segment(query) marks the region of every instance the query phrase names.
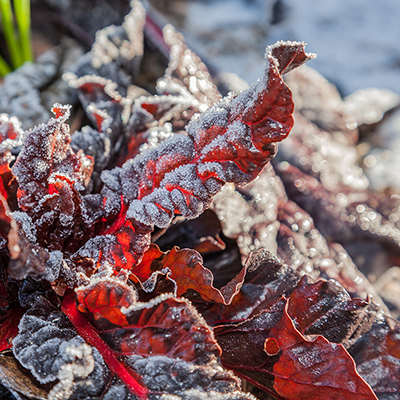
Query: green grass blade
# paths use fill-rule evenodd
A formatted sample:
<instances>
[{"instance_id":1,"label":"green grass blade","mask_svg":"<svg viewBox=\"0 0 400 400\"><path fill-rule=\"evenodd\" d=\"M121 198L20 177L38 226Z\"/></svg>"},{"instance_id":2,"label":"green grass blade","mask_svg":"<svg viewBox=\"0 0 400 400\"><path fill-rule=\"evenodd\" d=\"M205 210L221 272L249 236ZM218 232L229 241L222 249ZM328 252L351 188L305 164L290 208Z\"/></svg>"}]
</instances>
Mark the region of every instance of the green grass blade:
<instances>
[{"instance_id":1,"label":"green grass blade","mask_svg":"<svg viewBox=\"0 0 400 400\"><path fill-rule=\"evenodd\" d=\"M11 68L0 54L0 76L3 77L9 73L12 72Z\"/></svg>"},{"instance_id":2,"label":"green grass blade","mask_svg":"<svg viewBox=\"0 0 400 400\"><path fill-rule=\"evenodd\" d=\"M2 22L5 38L10 55L13 68L15 69L22 65L23 61L22 60L20 49L14 28L14 21L12 9L11 5L10 0L0 0L0 7Z\"/></svg>"},{"instance_id":3,"label":"green grass blade","mask_svg":"<svg viewBox=\"0 0 400 400\"><path fill-rule=\"evenodd\" d=\"M14 0L14 10L19 32L21 49L23 58L23 62L28 61L33 61L33 54L31 44L31 25L30 4L30 0Z\"/></svg>"}]
</instances>

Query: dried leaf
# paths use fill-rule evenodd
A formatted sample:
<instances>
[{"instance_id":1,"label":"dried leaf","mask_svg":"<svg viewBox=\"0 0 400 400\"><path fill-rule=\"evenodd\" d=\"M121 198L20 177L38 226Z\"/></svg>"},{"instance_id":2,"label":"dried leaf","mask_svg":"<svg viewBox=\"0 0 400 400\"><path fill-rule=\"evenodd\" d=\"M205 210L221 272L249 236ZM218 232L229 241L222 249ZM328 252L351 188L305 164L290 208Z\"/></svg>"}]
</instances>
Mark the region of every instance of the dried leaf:
<instances>
[{"instance_id":1,"label":"dried leaf","mask_svg":"<svg viewBox=\"0 0 400 400\"><path fill-rule=\"evenodd\" d=\"M10 391L14 393L16 392L23 395L28 399L41 400L48 400L47 393L48 395L48 390L41 385L36 381L33 378L28 372L22 369L15 358L11 355L2 353L0 356L0 379L3 385L5 385Z\"/></svg>"}]
</instances>

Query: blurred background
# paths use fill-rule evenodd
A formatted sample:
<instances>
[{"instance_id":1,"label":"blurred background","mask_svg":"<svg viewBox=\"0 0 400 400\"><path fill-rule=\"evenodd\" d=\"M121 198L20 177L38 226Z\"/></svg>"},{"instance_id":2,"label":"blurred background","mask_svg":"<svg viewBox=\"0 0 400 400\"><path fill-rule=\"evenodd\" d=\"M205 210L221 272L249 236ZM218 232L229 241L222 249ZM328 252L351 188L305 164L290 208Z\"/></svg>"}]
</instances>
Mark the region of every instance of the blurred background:
<instances>
[{"instance_id":1,"label":"blurred background","mask_svg":"<svg viewBox=\"0 0 400 400\"><path fill-rule=\"evenodd\" d=\"M370 87L385 88L400 94L400 2L396 0L321 0L317 2L312 0L149 0L152 6L184 33L186 39L190 46L206 60L218 69L236 73L249 83L257 79L262 69L263 52L266 46L278 40L306 41L308 51L317 53L318 57L310 65L336 85L342 95L348 95L356 90Z\"/></svg>"},{"instance_id":2,"label":"blurred background","mask_svg":"<svg viewBox=\"0 0 400 400\"><path fill-rule=\"evenodd\" d=\"M238 92L245 82L251 85L262 73L265 47L279 40L305 41L307 51L316 53L318 57L307 65L316 70L335 86L345 101L347 109L356 116L360 134L360 141L357 149L360 157L360 164L364 169L374 189L383 190L388 188L400 190L400 159L396 156L400 150L400 112L398 112L400 89L400 2L396 0L337 0L333 1L293 0L148 0L161 25L169 21L183 33L188 44L222 79L229 79L233 90Z\"/></svg>"}]
</instances>

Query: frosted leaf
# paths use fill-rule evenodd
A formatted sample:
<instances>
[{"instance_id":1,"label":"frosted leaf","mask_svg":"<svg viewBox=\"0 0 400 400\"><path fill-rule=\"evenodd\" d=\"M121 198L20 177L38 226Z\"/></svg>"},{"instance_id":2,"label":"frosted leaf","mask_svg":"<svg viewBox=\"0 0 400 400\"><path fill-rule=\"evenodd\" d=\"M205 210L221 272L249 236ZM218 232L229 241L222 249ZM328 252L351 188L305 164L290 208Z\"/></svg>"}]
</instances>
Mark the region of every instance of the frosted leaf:
<instances>
[{"instance_id":1,"label":"frosted leaf","mask_svg":"<svg viewBox=\"0 0 400 400\"><path fill-rule=\"evenodd\" d=\"M80 161L73 152L69 145L71 140L68 126L63 122L68 118L70 106L62 106L55 103L53 110L56 115L56 119L51 118L47 125L43 124L38 126L26 134L24 141L24 146L19 155L12 169L13 173L17 178L20 186L20 190L25 194L19 198L21 206L25 211L30 209L44 196L48 193L49 179L54 175L59 174L67 178L79 188L83 177L80 168Z\"/></svg>"},{"instance_id":2,"label":"frosted leaf","mask_svg":"<svg viewBox=\"0 0 400 400\"><path fill-rule=\"evenodd\" d=\"M206 107L199 111L203 111L219 99L221 95L212 81L212 79L205 65L195 53L186 46L183 36L176 31L171 25L167 25L163 30L164 39L170 47L170 62L163 78L158 81L157 86L157 91L162 93L166 91L170 93L174 93L171 89L172 83L177 81L182 88L182 82L187 91Z\"/></svg>"},{"instance_id":3,"label":"frosted leaf","mask_svg":"<svg viewBox=\"0 0 400 400\"><path fill-rule=\"evenodd\" d=\"M88 126L84 126L80 131L76 131L72 136L71 147L76 154L82 149L86 157L87 156L93 157L94 167L92 178L96 187L100 185L100 174L107 166L110 158L111 150L111 142L108 136L101 132L99 132ZM84 186L87 186L86 182Z\"/></svg>"},{"instance_id":4,"label":"frosted leaf","mask_svg":"<svg viewBox=\"0 0 400 400\"><path fill-rule=\"evenodd\" d=\"M62 365L59 370L58 375L59 383L53 387L49 393L48 400L69 399L73 392L73 388L75 377L80 378L85 378L94 370L94 360L91 354L91 347L83 343L79 346L72 344L64 350L65 352L76 357L76 361L71 363Z\"/></svg>"},{"instance_id":5,"label":"frosted leaf","mask_svg":"<svg viewBox=\"0 0 400 400\"><path fill-rule=\"evenodd\" d=\"M15 211L12 215L15 221L19 224L20 228L24 234L25 237L29 240L30 244L35 245L37 245L37 239L36 237L37 233L36 228L32 220L32 219L27 213L23 212Z\"/></svg>"},{"instance_id":6,"label":"frosted leaf","mask_svg":"<svg viewBox=\"0 0 400 400\"><path fill-rule=\"evenodd\" d=\"M34 277L34 278L38 280L40 279L44 279L50 282L53 282L59 277L60 273L60 269L62 269L63 265L63 254L59 251L54 251L49 253L49 258L46 263L45 272Z\"/></svg>"},{"instance_id":7,"label":"frosted leaf","mask_svg":"<svg viewBox=\"0 0 400 400\"><path fill-rule=\"evenodd\" d=\"M194 117L187 127L188 134L177 133L154 148L143 149L140 155L128 160L120 167L103 173L102 178L104 185L102 192L107 217L115 219L113 225L104 232L109 233L122 224L121 219L126 216L132 223L136 221L151 228L155 225L163 228L168 226L176 213L190 219L195 218L208 207L213 197L227 181L240 185L244 185L255 179L262 169L275 154L277 149L275 142L281 141L288 135L293 123L293 105L290 92L280 76L280 72L304 62L313 56L304 53L304 44L289 42L273 46L267 53L266 71L264 78L246 92L237 97L229 95L201 114ZM157 114L164 106L153 99L146 103L146 98L140 98L142 107L157 119ZM279 63L275 58L274 53L284 58ZM140 258L140 254L136 252L134 259ZM142 240L141 248L147 248Z\"/></svg>"},{"instance_id":8,"label":"frosted leaf","mask_svg":"<svg viewBox=\"0 0 400 400\"><path fill-rule=\"evenodd\" d=\"M256 400L252 395L243 393L238 390L238 382L234 375L222 368L215 359L210 362L206 365L198 365L178 360L163 356L151 356L146 358L138 356L130 356L126 358L128 364L135 372L139 373L147 387L151 390L161 393L153 398L160 399L189 400L196 399L200 400L207 399L217 399L226 400L230 399L245 400Z\"/></svg>"},{"instance_id":9,"label":"frosted leaf","mask_svg":"<svg viewBox=\"0 0 400 400\"><path fill-rule=\"evenodd\" d=\"M54 400L74 398L81 398L85 394L86 398L99 396L102 392L105 383L105 379L109 378L107 369L101 356L98 351L85 343L71 343L64 351L70 358L68 363L61 365L57 377L59 381L51 390L48 396L48 400Z\"/></svg>"},{"instance_id":10,"label":"frosted leaf","mask_svg":"<svg viewBox=\"0 0 400 400\"><path fill-rule=\"evenodd\" d=\"M129 394L128 390L125 385L119 382L119 381L110 387L110 388L105 395L104 394L103 400L125 400L128 398Z\"/></svg>"},{"instance_id":11,"label":"frosted leaf","mask_svg":"<svg viewBox=\"0 0 400 400\"><path fill-rule=\"evenodd\" d=\"M88 396L95 396L100 394L108 377L108 370L98 351L87 345L81 337L77 335L65 314L57 310L45 298L36 296L35 305L29 309L21 319L19 327L19 333L15 338L13 344L13 351L15 356L24 367L30 370L34 377L42 384L58 380L61 382L55 386L51 392L51 398L58 399L57 394L63 392L70 395L63 398L68 398L73 392L84 393Z\"/></svg>"},{"instance_id":12,"label":"frosted leaf","mask_svg":"<svg viewBox=\"0 0 400 400\"><path fill-rule=\"evenodd\" d=\"M13 342L13 351L15 356L24 367L30 370L37 380L41 383L46 383L51 382L57 379L59 368L70 359L63 351L72 343L80 344L84 343L82 338L77 339L76 334L70 325L68 320L64 314L54 309L52 305L45 300L41 298L36 303L23 317L20 322L19 329L19 333L15 338Z\"/></svg>"}]
</instances>

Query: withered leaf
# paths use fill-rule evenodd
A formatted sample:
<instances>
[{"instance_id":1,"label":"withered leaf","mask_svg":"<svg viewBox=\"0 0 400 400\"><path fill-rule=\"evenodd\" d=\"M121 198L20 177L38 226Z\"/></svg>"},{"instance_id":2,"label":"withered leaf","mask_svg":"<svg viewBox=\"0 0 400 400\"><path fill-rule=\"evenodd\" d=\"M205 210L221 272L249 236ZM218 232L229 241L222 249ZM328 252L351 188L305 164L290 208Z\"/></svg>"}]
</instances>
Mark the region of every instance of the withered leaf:
<instances>
[{"instance_id":1,"label":"withered leaf","mask_svg":"<svg viewBox=\"0 0 400 400\"><path fill-rule=\"evenodd\" d=\"M44 385L40 385L26 370L23 370L12 354L4 353L0 355L0 377L2 384L6 386L11 392L22 394L26 399L41 400L48 400L48 389Z\"/></svg>"}]
</instances>

